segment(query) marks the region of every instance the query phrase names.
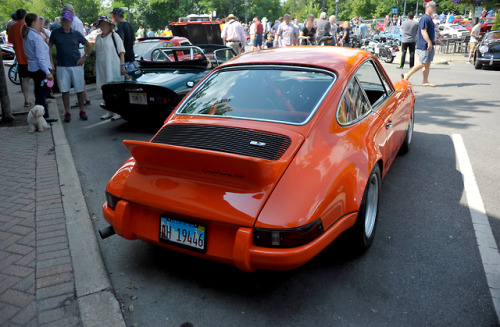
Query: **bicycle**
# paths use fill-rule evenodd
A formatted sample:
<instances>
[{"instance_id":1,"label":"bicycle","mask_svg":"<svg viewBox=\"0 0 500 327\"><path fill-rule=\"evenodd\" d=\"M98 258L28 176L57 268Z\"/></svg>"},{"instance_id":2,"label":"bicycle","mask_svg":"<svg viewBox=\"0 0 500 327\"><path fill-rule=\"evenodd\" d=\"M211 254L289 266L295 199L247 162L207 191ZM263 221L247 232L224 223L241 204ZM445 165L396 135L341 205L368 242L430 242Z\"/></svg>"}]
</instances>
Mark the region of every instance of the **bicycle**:
<instances>
[{"instance_id":1,"label":"bicycle","mask_svg":"<svg viewBox=\"0 0 500 327\"><path fill-rule=\"evenodd\" d=\"M13 62L8 71L8 75L9 79L12 83L16 85L20 85L21 83L21 79L18 73L18 64L16 58L15 56Z\"/></svg>"}]
</instances>

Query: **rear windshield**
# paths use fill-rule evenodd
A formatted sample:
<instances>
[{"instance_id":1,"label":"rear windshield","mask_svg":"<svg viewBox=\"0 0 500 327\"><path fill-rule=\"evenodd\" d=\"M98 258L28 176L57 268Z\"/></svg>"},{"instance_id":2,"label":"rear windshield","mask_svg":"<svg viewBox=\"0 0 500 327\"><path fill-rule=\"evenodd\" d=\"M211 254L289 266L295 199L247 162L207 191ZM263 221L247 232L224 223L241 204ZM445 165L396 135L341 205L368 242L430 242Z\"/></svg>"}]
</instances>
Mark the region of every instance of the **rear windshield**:
<instances>
[{"instance_id":1,"label":"rear windshield","mask_svg":"<svg viewBox=\"0 0 500 327\"><path fill-rule=\"evenodd\" d=\"M217 116L275 121L284 123L303 124L307 122L314 113L324 95L328 92L335 80L335 74L324 71L305 69L281 68L258 68L242 67L237 70L233 69L223 70L216 72L194 91L178 110L179 114Z\"/></svg>"}]
</instances>

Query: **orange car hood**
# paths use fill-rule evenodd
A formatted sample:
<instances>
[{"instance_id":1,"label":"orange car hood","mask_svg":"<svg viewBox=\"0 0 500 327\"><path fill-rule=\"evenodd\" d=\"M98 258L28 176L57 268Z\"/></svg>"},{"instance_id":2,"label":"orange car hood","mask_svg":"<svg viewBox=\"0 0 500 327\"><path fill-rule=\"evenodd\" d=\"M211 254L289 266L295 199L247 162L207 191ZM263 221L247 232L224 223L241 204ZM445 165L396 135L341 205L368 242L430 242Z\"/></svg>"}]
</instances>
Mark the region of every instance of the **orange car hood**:
<instances>
[{"instance_id":1,"label":"orange car hood","mask_svg":"<svg viewBox=\"0 0 500 327\"><path fill-rule=\"evenodd\" d=\"M287 149L278 160L270 160L237 154L164 144L125 140L124 144L133 157L134 167L124 182L121 198L153 208L163 214L191 217L250 227L254 225L256 219L267 199L305 139L301 134L284 128L279 134L289 137L291 142Z\"/></svg>"}]
</instances>

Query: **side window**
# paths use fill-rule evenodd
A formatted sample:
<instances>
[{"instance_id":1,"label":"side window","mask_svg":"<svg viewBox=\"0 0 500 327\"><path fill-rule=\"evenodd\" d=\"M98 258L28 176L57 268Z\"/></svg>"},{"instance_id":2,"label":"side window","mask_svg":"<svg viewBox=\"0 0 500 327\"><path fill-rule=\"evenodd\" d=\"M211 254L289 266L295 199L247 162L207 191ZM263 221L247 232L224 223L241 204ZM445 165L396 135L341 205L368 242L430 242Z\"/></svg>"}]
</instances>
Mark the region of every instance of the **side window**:
<instances>
[{"instance_id":1,"label":"side window","mask_svg":"<svg viewBox=\"0 0 500 327\"><path fill-rule=\"evenodd\" d=\"M356 78L352 78L347 87L337 110L337 119L340 125L347 125L355 122L360 119L366 115L371 111L371 107L368 103L364 93L357 79Z\"/></svg>"},{"instance_id":2,"label":"side window","mask_svg":"<svg viewBox=\"0 0 500 327\"><path fill-rule=\"evenodd\" d=\"M361 85L365 92L372 107L376 107L376 106L384 101L388 96L388 91L390 91L389 85L385 79L381 79L379 73L371 61L367 61L360 67L356 73L356 75L361 84Z\"/></svg>"}]
</instances>

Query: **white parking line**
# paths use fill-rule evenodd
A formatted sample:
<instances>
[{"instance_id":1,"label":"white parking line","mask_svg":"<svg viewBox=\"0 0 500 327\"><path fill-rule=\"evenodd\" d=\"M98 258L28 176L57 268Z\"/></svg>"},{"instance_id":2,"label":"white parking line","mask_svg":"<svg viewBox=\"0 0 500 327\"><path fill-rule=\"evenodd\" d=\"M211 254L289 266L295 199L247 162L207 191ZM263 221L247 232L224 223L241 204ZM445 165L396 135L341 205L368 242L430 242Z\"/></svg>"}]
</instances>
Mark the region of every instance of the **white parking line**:
<instances>
[{"instance_id":1,"label":"white parking line","mask_svg":"<svg viewBox=\"0 0 500 327\"><path fill-rule=\"evenodd\" d=\"M107 120L105 120L101 122L97 123L84 127L84 129L88 129L99 126L100 125L108 123L112 120L109 119Z\"/></svg>"},{"instance_id":2,"label":"white parking line","mask_svg":"<svg viewBox=\"0 0 500 327\"><path fill-rule=\"evenodd\" d=\"M462 136L459 134L453 134L452 137L459 168L463 176L464 183L464 187L475 233L480 254L487 281L497 316L500 323L500 255L489 222L473 171Z\"/></svg>"}]
</instances>

